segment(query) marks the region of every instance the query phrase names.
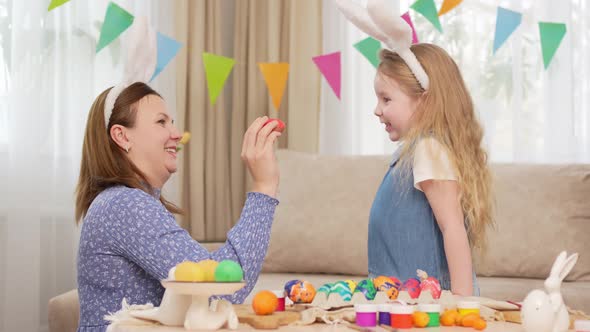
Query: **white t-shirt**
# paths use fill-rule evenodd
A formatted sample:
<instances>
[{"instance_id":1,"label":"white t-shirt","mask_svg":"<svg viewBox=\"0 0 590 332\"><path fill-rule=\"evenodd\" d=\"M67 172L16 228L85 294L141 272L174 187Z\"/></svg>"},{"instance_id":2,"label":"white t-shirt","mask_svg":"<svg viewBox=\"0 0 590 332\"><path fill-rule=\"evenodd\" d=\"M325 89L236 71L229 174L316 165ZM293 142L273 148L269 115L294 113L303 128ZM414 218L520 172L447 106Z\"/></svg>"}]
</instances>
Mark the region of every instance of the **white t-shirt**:
<instances>
[{"instance_id":1,"label":"white t-shirt","mask_svg":"<svg viewBox=\"0 0 590 332\"><path fill-rule=\"evenodd\" d=\"M448 150L437 140L431 137L420 140L417 144L414 153L413 167L414 187L419 190L423 191L419 183L428 180L450 180L457 181L457 172L452 162L451 162Z\"/></svg>"}]
</instances>

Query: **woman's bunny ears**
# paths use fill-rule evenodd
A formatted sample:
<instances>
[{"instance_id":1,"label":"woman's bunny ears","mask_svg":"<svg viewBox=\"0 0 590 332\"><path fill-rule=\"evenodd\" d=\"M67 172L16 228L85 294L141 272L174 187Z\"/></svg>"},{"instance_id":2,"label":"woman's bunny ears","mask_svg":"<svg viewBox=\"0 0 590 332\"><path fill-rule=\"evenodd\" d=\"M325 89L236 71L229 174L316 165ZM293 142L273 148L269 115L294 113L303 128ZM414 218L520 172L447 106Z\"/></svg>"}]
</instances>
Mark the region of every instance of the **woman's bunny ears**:
<instances>
[{"instance_id":1,"label":"woman's bunny ears","mask_svg":"<svg viewBox=\"0 0 590 332\"><path fill-rule=\"evenodd\" d=\"M126 44L127 53L123 81L112 88L107 95L105 102L104 114L105 120L105 126L108 127L109 120L113 110L115 102L118 97L123 90L135 82L140 82L147 83L152 77L155 71L157 62L157 37L155 31L150 25L146 17L135 17L129 33L128 40Z\"/></svg>"},{"instance_id":2,"label":"woman's bunny ears","mask_svg":"<svg viewBox=\"0 0 590 332\"><path fill-rule=\"evenodd\" d=\"M412 31L410 26L402 19L397 11L389 7L384 0L368 0L366 9L351 0L334 0L336 4L345 17L360 29L369 35L383 42L389 50L397 53L406 63L424 90L428 90L429 84L429 80L428 76L416 57L411 51L412 39Z\"/></svg>"}]
</instances>

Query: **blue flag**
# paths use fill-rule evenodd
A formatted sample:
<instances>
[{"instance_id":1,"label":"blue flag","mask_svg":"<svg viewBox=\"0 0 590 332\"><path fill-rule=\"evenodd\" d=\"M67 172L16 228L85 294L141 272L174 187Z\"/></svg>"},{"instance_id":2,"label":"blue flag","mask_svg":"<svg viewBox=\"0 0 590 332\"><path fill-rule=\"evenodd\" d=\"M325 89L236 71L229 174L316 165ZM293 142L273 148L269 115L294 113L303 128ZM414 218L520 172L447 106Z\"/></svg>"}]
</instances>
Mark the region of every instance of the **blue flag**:
<instances>
[{"instance_id":1,"label":"blue flag","mask_svg":"<svg viewBox=\"0 0 590 332\"><path fill-rule=\"evenodd\" d=\"M151 81L155 78L176 55L181 47L181 44L177 41L158 32L157 35L157 61L156 68L152 77L150 80Z\"/></svg>"},{"instance_id":2,"label":"blue flag","mask_svg":"<svg viewBox=\"0 0 590 332\"><path fill-rule=\"evenodd\" d=\"M493 50L494 54L502 45L521 23L522 19L522 14L511 10L500 7L498 7L497 12L496 26L494 39Z\"/></svg>"}]
</instances>

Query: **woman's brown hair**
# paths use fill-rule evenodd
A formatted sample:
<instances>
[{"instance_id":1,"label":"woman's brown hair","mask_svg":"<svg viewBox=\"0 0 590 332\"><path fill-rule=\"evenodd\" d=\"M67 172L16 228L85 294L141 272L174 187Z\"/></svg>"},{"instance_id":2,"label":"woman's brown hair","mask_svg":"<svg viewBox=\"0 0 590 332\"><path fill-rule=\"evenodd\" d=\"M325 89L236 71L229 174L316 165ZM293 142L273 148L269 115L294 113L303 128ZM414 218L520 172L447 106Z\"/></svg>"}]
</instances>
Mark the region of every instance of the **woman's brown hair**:
<instances>
[{"instance_id":1,"label":"woman's brown hair","mask_svg":"<svg viewBox=\"0 0 590 332\"><path fill-rule=\"evenodd\" d=\"M115 143L109 134L111 127L116 124L133 129L135 124L139 101L147 96L156 96L161 98L159 94L146 84L137 82L123 90L116 100L109 123L105 124L104 107L106 97L111 88L104 91L96 98L89 112L83 145L80 173L76 191L75 219L78 224L85 216L93 200L104 190L110 187L120 185L140 189L152 195L153 189L148 184L146 177L129 159L124 150ZM160 200L166 209L173 213L182 213L180 208L160 196Z\"/></svg>"}]
</instances>

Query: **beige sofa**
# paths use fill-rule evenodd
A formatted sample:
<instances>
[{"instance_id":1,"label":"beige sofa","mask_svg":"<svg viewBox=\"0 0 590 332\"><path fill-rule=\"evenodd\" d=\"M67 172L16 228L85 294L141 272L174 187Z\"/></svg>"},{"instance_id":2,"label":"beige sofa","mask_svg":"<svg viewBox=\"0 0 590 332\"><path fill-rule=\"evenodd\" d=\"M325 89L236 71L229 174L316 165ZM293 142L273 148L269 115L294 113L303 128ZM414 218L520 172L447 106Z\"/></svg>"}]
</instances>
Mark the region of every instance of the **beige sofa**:
<instances>
[{"instance_id":1,"label":"beige sofa","mask_svg":"<svg viewBox=\"0 0 590 332\"><path fill-rule=\"evenodd\" d=\"M367 225L370 206L378 186L388 166L389 156L364 156L360 157L320 156L288 151L278 151L281 176L279 199L280 203L277 209L269 248L261 276L246 302L260 289L281 289L286 281L293 279L306 279L318 287L324 283L345 279L361 279L367 275ZM578 264L561 287L565 301L570 307L590 313L590 165L493 165L497 206L497 230L489 233L489 249L486 256L477 260L477 272L482 296L506 300L521 301L530 290L543 287L543 280L548 274L552 263L559 251L580 252ZM77 293L72 291L52 299L49 306L50 331L74 331L77 323ZM205 245L212 250L220 245L212 243Z\"/></svg>"},{"instance_id":2,"label":"beige sofa","mask_svg":"<svg viewBox=\"0 0 590 332\"><path fill-rule=\"evenodd\" d=\"M259 281L247 301L260 289L280 289L285 282L291 279L307 279L318 287L326 282L351 278L358 280L367 275L367 223L372 200L388 166L390 156L320 156L289 151L279 151L281 178L279 198L280 204L277 209L268 252ZM590 313L590 165L537 165L493 164L492 169L495 179L497 229L489 233L489 247L486 255L477 259L476 268L482 296L505 300L522 301L528 292L535 288L541 288L559 251L578 252L580 256L576 266L561 287L565 300L569 306Z\"/></svg>"}]
</instances>

